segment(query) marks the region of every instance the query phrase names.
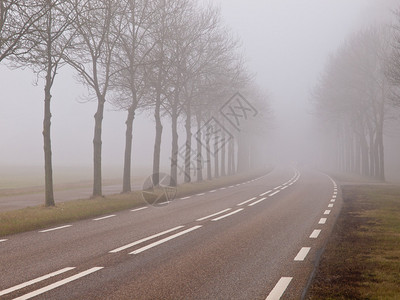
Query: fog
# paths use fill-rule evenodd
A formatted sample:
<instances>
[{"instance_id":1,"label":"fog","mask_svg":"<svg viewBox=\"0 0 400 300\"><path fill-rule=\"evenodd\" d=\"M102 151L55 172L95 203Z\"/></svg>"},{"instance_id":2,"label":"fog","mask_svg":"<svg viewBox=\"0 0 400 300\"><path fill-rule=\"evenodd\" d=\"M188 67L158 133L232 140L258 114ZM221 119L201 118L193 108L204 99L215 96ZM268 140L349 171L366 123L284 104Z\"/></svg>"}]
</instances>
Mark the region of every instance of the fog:
<instances>
[{"instance_id":1,"label":"fog","mask_svg":"<svg viewBox=\"0 0 400 300\"><path fill-rule=\"evenodd\" d=\"M213 4L220 7L224 24L242 41L242 51L247 61L249 71L254 74L256 83L270 95L268 100L273 116L267 140L263 141L263 152L267 153L269 164L298 162L317 165L317 157L323 158L322 149L315 140L316 132L310 93L318 82L330 55L336 51L353 32L391 17L390 9L396 1L358 0L213 0ZM43 80L35 77L31 70L11 69L1 63L0 68L0 140L0 176L18 176L35 167L43 168ZM74 72L68 67L63 67L56 78L52 92L52 148L54 169L56 180L68 166L80 171L67 180L90 179L93 157L93 116L96 110L96 102L87 100L88 90L75 79ZM106 101L103 129L103 154L104 178L121 178L125 141L125 128L126 112L117 110ZM134 123L132 159L132 175L151 175L155 131L153 113L149 111L140 113ZM168 118L163 118L164 127L161 152L161 169L169 173L169 158L171 150L171 134ZM183 120L179 124L179 146L184 144ZM394 156L395 151L388 150L388 160ZM392 179L396 177L395 170L389 170Z\"/></svg>"}]
</instances>

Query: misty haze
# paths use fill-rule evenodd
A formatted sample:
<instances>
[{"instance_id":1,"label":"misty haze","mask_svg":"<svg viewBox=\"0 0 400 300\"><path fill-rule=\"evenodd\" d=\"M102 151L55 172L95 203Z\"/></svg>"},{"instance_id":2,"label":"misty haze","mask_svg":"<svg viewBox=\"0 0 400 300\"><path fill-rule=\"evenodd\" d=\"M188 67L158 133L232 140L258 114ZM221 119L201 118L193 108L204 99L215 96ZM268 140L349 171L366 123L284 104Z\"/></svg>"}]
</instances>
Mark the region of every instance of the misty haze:
<instances>
[{"instance_id":1,"label":"misty haze","mask_svg":"<svg viewBox=\"0 0 400 300\"><path fill-rule=\"evenodd\" d=\"M0 0L0 299L239 299L397 299L400 295L398 272L400 265L399 235L400 231L400 4L393 0L248 0L65 0L28 1Z\"/></svg>"}]
</instances>

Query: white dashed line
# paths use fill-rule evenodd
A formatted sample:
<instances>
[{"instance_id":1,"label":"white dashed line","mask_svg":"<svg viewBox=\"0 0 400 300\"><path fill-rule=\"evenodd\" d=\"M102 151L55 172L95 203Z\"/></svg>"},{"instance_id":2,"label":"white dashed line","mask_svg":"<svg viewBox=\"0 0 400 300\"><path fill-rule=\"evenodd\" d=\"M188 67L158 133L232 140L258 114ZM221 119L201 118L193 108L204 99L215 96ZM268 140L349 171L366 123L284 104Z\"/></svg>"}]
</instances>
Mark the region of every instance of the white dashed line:
<instances>
[{"instance_id":1,"label":"white dashed line","mask_svg":"<svg viewBox=\"0 0 400 300\"><path fill-rule=\"evenodd\" d=\"M285 186L280 189L281 190L283 190L287 188L289 186Z\"/></svg>"},{"instance_id":2,"label":"white dashed line","mask_svg":"<svg viewBox=\"0 0 400 300\"><path fill-rule=\"evenodd\" d=\"M191 196L189 196L181 198L181 200L185 200L191 198Z\"/></svg>"},{"instance_id":3,"label":"white dashed line","mask_svg":"<svg viewBox=\"0 0 400 300\"><path fill-rule=\"evenodd\" d=\"M192 227L183 231L179 232L175 234L160 240L138 249L134 251L129 253L130 254L138 254L156 246L157 246L166 242L173 239L190 232L202 227L202 225L199 225Z\"/></svg>"},{"instance_id":4,"label":"white dashed line","mask_svg":"<svg viewBox=\"0 0 400 300\"><path fill-rule=\"evenodd\" d=\"M134 212L146 209L149 207L142 207L140 208L139 208L131 210L131 212Z\"/></svg>"},{"instance_id":5,"label":"white dashed line","mask_svg":"<svg viewBox=\"0 0 400 300\"><path fill-rule=\"evenodd\" d=\"M247 200L236 205L239 206L240 206L252 201L256 199L256 197L254 197L252 198Z\"/></svg>"},{"instance_id":6,"label":"white dashed line","mask_svg":"<svg viewBox=\"0 0 400 300\"><path fill-rule=\"evenodd\" d=\"M319 234L320 234L321 230L317 230L317 229L313 231L309 238L315 238L313 239L318 238Z\"/></svg>"},{"instance_id":7,"label":"white dashed line","mask_svg":"<svg viewBox=\"0 0 400 300\"><path fill-rule=\"evenodd\" d=\"M73 226L71 225L64 225L66 226L62 226L58 227L45 230L40 231L38 232L43 233L57 230L67 228Z\"/></svg>"},{"instance_id":8,"label":"white dashed line","mask_svg":"<svg viewBox=\"0 0 400 300\"><path fill-rule=\"evenodd\" d=\"M332 198L331 202L335 202L337 200L333 199Z\"/></svg>"},{"instance_id":9,"label":"white dashed line","mask_svg":"<svg viewBox=\"0 0 400 300\"><path fill-rule=\"evenodd\" d=\"M221 214L230 210L232 209L230 208L228 208L226 209L213 214L209 215L208 216L197 219L196 221L202 221L215 216Z\"/></svg>"},{"instance_id":10,"label":"white dashed line","mask_svg":"<svg viewBox=\"0 0 400 300\"><path fill-rule=\"evenodd\" d=\"M332 198L336 198L338 196L334 195L333 194Z\"/></svg>"},{"instance_id":11,"label":"white dashed line","mask_svg":"<svg viewBox=\"0 0 400 300\"><path fill-rule=\"evenodd\" d=\"M283 294L287 288L293 278L294 277L282 277L278 282L270 293L267 297L266 300L276 300L280 299Z\"/></svg>"},{"instance_id":12,"label":"white dashed line","mask_svg":"<svg viewBox=\"0 0 400 300\"><path fill-rule=\"evenodd\" d=\"M248 205L249 206L253 206L265 200L267 198L262 198Z\"/></svg>"},{"instance_id":13,"label":"white dashed line","mask_svg":"<svg viewBox=\"0 0 400 300\"><path fill-rule=\"evenodd\" d=\"M103 269L103 267L95 267L90 269L73 276L66 278L62 280L49 285L37 290L14 299L15 300L22 300L29 299L36 296L44 293L51 290L63 285L64 285L70 282L78 279L100 270L101 269Z\"/></svg>"},{"instance_id":14,"label":"white dashed line","mask_svg":"<svg viewBox=\"0 0 400 300\"><path fill-rule=\"evenodd\" d=\"M223 187L218 190L225 190L226 188L227 187Z\"/></svg>"},{"instance_id":15,"label":"white dashed line","mask_svg":"<svg viewBox=\"0 0 400 300\"><path fill-rule=\"evenodd\" d=\"M305 258L309 252L311 248L309 247L303 247L299 252L294 259L294 261L304 261Z\"/></svg>"},{"instance_id":16,"label":"white dashed line","mask_svg":"<svg viewBox=\"0 0 400 300\"><path fill-rule=\"evenodd\" d=\"M333 204L329 204L328 207L331 208L335 205Z\"/></svg>"},{"instance_id":17,"label":"white dashed line","mask_svg":"<svg viewBox=\"0 0 400 300\"><path fill-rule=\"evenodd\" d=\"M225 215L218 217L214 219L211 220L213 221L217 221L230 216L239 212L243 210L243 208L239 209L238 209Z\"/></svg>"},{"instance_id":18,"label":"white dashed line","mask_svg":"<svg viewBox=\"0 0 400 300\"><path fill-rule=\"evenodd\" d=\"M0 242L4 242L8 240L6 239L0 239Z\"/></svg>"},{"instance_id":19,"label":"white dashed line","mask_svg":"<svg viewBox=\"0 0 400 300\"><path fill-rule=\"evenodd\" d=\"M42 281L50 278L60 274L64 273L73 269L75 269L75 267L68 267L63 269L62 269L45 275L32 280L26 282L9 288L4 290L0 291L0 296L2 296L13 292L26 287Z\"/></svg>"},{"instance_id":20,"label":"white dashed line","mask_svg":"<svg viewBox=\"0 0 400 300\"><path fill-rule=\"evenodd\" d=\"M116 253L124 250L128 248L132 247L141 243L152 239L176 230L183 228L185 226L180 226L161 232L145 238L139 240L129 244L123 246L110 251L108 252L111 253Z\"/></svg>"},{"instance_id":21,"label":"white dashed line","mask_svg":"<svg viewBox=\"0 0 400 300\"><path fill-rule=\"evenodd\" d=\"M282 186L277 186L279 187L275 187L274 190L280 189Z\"/></svg>"},{"instance_id":22,"label":"white dashed line","mask_svg":"<svg viewBox=\"0 0 400 300\"><path fill-rule=\"evenodd\" d=\"M327 220L327 218L321 218L318 223L319 224L325 224Z\"/></svg>"},{"instance_id":23,"label":"white dashed line","mask_svg":"<svg viewBox=\"0 0 400 300\"><path fill-rule=\"evenodd\" d=\"M209 193L213 193L217 191L216 190L213 190L209 191Z\"/></svg>"},{"instance_id":24,"label":"white dashed line","mask_svg":"<svg viewBox=\"0 0 400 300\"><path fill-rule=\"evenodd\" d=\"M106 219L111 218L117 216L115 215L110 215L102 217L94 219L93 220L93 221L97 221Z\"/></svg>"},{"instance_id":25,"label":"white dashed line","mask_svg":"<svg viewBox=\"0 0 400 300\"><path fill-rule=\"evenodd\" d=\"M280 190L276 191L273 193L269 195L271 197L275 195L281 191L278 191Z\"/></svg>"},{"instance_id":26,"label":"white dashed line","mask_svg":"<svg viewBox=\"0 0 400 300\"><path fill-rule=\"evenodd\" d=\"M325 210L324 215L329 215L331 211L332 210Z\"/></svg>"},{"instance_id":27,"label":"white dashed line","mask_svg":"<svg viewBox=\"0 0 400 300\"><path fill-rule=\"evenodd\" d=\"M260 197L264 196L269 193L273 191L272 190L268 190L270 191L267 191L259 195L260 196L262 196Z\"/></svg>"},{"instance_id":28,"label":"white dashed line","mask_svg":"<svg viewBox=\"0 0 400 300\"><path fill-rule=\"evenodd\" d=\"M204 193L198 193L200 194L196 194L196 196L202 196L206 194Z\"/></svg>"}]
</instances>

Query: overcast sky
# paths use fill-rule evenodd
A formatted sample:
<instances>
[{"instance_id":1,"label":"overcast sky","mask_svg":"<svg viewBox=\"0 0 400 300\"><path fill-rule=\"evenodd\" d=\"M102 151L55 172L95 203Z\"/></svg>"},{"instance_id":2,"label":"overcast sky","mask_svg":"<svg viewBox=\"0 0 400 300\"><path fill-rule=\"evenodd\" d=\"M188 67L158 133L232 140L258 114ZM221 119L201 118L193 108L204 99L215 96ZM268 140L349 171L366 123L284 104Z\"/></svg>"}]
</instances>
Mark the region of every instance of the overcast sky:
<instances>
[{"instance_id":1,"label":"overcast sky","mask_svg":"<svg viewBox=\"0 0 400 300\"><path fill-rule=\"evenodd\" d=\"M309 95L330 53L334 52L351 33L368 24L375 22L383 14L387 14L391 1L385 0L214 0L211 2L219 5L226 25L242 40L244 53L248 61L249 69L256 74L256 80L259 85L270 92L272 109L276 117L277 134L280 138L273 142L290 149L296 146L306 136L292 133L307 130L310 108ZM43 160L41 131L43 114L43 82L39 81L37 86L33 86L34 77L30 71L10 70L0 65L0 137L1 141L0 154L0 165L40 165ZM93 115L95 111L95 103L81 103L85 89L76 83L66 68L61 71L55 82L52 108L53 114L52 125L53 153L55 165L91 165L92 155ZM124 129L125 113L113 111L109 105L104 120L104 133L103 140L105 164L121 166L124 144ZM134 167L145 161L151 162L154 134L151 114L143 117L135 125L133 161ZM164 139L165 153L170 151L168 139ZM170 135L169 131L165 130L164 135Z\"/></svg>"}]
</instances>

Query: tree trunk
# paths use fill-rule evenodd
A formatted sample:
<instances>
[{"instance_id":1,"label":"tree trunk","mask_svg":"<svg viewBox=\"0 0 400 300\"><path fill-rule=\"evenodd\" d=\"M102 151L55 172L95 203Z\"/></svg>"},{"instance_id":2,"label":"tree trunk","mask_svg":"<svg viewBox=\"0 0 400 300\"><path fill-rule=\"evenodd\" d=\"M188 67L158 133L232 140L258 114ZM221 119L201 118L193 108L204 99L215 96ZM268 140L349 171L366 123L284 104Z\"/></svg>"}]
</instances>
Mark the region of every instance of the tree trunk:
<instances>
[{"instance_id":1,"label":"tree trunk","mask_svg":"<svg viewBox=\"0 0 400 300\"><path fill-rule=\"evenodd\" d=\"M197 181L199 182L203 180L203 168L202 161L203 163L202 152L202 147L201 140L202 136L201 129L201 119L199 114L196 114L197 126L197 145Z\"/></svg>"},{"instance_id":2,"label":"tree trunk","mask_svg":"<svg viewBox=\"0 0 400 300\"><path fill-rule=\"evenodd\" d=\"M123 183L123 187L122 191L123 193L127 193L131 192L131 163L132 151L133 129L133 122L135 117L136 105L132 105L129 109L127 119L125 123L126 125L125 148L124 162ZM137 103L135 99L133 103Z\"/></svg>"},{"instance_id":3,"label":"tree trunk","mask_svg":"<svg viewBox=\"0 0 400 300\"><path fill-rule=\"evenodd\" d=\"M186 139L185 160L185 167L184 182L186 183L191 182L191 141L192 137L191 128L191 114L189 101L188 100L188 105L186 113L187 114L186 119L185 130L186 128Z\"/></svg>"},{"instance_id":4,"label":"tree trunk","mask_svg":"<svg viewBox=\"0 0 400 300\"><path fill-rule=\"evenodd\" d=\"M94 171L93 193L92 197L102 196L102 124L104 111L104 107L105 101L104 96L98 96L98 103L97 110L94 116L95 120L95 124L93 144L94 157L93 155Z\"/></svg>"},{"instance_id":5,"label":"tree trunk","mask_svg":"<svg viewBox=\"0 0 400 300\"><path fill-rule=\"evenodd\" d=\"M177 119L178 117L177 112L177 108L175 107L173 108L171 124L172 134L172 139L171 160L171 166L170 175L172 179L172 185L176 185L177 183L177 175L178 155L178 140L177 123Z\"/></svg>"},{"instance_id":6,"label":"tree trunk","mask_svg":"<svg viewBox=\"0 0 400 300\"><path fill-rule=\"evenodd\" d=\"M216 135L215 134L214 141L214 175L216 178L219 177L219 149L218 151L219 143L219 137Z\"/></svg>"},{"instance_id":7,"label":"tree trunk","mask_svg":"<svg viewBox=\"0 0 400 300\"><path fill-rule=\"evenodd\" d=\"M224 132L222 135L221 146L221 176L226 176L226 148L225 146L226 142L225 138L226 139Z\"/></svg>"},{"instance_id":8,"label":"tree trunk","mask_svg":"<svg viewBox=\"0 0 400 300\"><path fill-rule=\"evenodd\" d=\"M211 134L209 131L209 129L207 129L206 138L206 147L207 151L206 155L207 159L207 179L210 180L212 179L211 160L211 151L210 144Z\"/></svg>"},{"instance_id":9,"label":"tree trunk","mask_svg":"<svg viewBox=\"0 0 400 300\"><path fill-rule=\"evenodd\" d=\"M155 116L156 128L155 139L153 157L153 183L156 187L159 183L160 161L161 143L163 127L161 121L160 111L161 105L161 93L159 89L158 89L156 97L156 102L154 116Z\"/></svg>"},{"instance_id":10,"label":"tree trunk","mask_svg":"<svg viewBox=\"0 0 400 300\"><path fill-rule=\"evenodd\" d=\"M52 80L51 75L52 71L51 62L51 57L47 59L49 60L44 91L45 91L44 110L43 132L44 144L45 175L45 205L46 207L55 205L53 187L52 161L51 136L51 111L50 107L51 99L51 92Z\"/></svg>"}]
</instances>

